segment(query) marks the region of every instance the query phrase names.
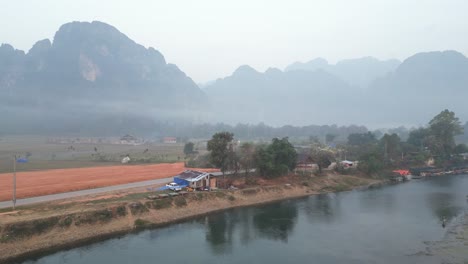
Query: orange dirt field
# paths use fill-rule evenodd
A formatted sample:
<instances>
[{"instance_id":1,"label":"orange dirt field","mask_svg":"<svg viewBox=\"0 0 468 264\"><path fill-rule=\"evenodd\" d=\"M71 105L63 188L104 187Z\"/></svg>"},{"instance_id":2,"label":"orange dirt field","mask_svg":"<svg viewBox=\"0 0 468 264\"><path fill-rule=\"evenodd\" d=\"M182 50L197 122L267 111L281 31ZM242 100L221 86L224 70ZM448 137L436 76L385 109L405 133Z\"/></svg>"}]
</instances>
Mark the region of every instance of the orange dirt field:
<instances>
[{"instance_id":1,"label":"orange dirt field","mask_svg":"<svg viewBox=\"0 0 468 264\"><path fill-rule=\"evenodd\" d=\"M66 192L128 183L165 178L177 175L185 170L184 163L173 163L171 164L137 165L129 165L66 169L59 169L28 172L17 172L17 198L24 198ZM0 201L12 200L12 181L13 173L4 173L0 175ZM208 172L219 171L215 169L193 169Z\"/></svg>"}]
</instances>

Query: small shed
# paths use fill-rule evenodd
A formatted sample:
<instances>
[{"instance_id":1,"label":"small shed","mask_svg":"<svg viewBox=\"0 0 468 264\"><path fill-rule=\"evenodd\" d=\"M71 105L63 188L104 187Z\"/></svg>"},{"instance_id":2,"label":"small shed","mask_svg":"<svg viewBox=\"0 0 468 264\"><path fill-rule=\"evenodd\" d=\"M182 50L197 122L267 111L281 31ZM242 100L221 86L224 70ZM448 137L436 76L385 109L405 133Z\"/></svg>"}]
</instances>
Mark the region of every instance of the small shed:
<instances>
[{"instance_id":1,"label":"small shed","mask_svg":"<svg viewBox=\"0 0 468 264\"><path fill-rule=\"evenodd\" d=\"M201 172L192 170L187 170L174 177L174 182L182 186L187 186L196 189L202 189L210 187L210 174L205 172Z\"/></svg>"}]
</instances>

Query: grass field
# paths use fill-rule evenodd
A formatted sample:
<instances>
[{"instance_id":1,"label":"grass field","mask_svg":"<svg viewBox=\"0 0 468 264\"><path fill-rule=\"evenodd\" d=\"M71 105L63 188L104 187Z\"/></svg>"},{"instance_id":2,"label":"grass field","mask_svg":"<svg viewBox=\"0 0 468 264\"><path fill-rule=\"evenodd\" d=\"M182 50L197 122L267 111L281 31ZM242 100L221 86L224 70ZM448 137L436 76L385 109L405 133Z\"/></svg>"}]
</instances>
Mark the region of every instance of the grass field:
<instances>
[{"instance_id":1,"label":"grass field","mask_svg":"<svg viewBox=\"0 0 468 264\"><path fill-rule=\"evenodd\" d=\"M120 164L121 159L127 154L130 156L132 164L150 164L183 161L184 157L183 151L184 143L171 144L157 143L147 143L140 145L108 144L99 143L97 144L87 144L83 143L73 144L48 143L46 137L34 136L4 136L0 138L0 173L13 172L13 159L14 155L24 156L30 154L28 163L17 164L17 171L31 171L52 169L109 166ZM74 146L71 151L70 146Z\"/></svg>"}]
</instances>

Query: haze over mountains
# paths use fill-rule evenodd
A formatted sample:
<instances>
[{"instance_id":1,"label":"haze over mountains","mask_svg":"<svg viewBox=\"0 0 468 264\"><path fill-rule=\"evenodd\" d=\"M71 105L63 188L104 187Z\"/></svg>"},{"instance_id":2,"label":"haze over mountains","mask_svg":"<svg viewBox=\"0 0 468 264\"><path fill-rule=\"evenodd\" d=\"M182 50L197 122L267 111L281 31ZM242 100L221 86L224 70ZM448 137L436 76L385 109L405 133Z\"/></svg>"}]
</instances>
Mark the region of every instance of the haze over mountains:
<instances>
[{"instance_id":1,"label":"haze over mountains","mask_svg":"<svg viewBox=\"0 0 468 264\"><path fill-rule=\"evenodd\" d=\"M372 57L362 57L364 58L341 60L334 65L322 58L317 58L306 63L296 62L286 67L285 71L303 70L310 71L324 70L340 78L348 83L349 85L359 87L365 88L377 78L383 77L392 72L399 66L401 62L395 59L382 61Z\"/></svg>"},{"instance_id":2,"label":"haze over mountains","mask_svg":"<svg viewBox=\"0 0 468 264\"><path fill-rule=\"evenodd\" d=\"M104 120L109 123L122 123L124 119L131 123L138 119L181 118L191 111L205 109L206 96L196 84L173 64L168 64L161 53L153 48L146 48L136 43L110 25L96 21L91 23L83 22L74 22L63 25L56 33L52 42L47 39L39 41L26 53L15 49L6 43L0 47L0 100L2 111L11 114L0 118L10 126L31 127L47 127L51 124L59 130L69 126L98 124Z\"/></svg>"},{"instance_id":3,"label":"haze over mountains","mask_svg":"<svg viewBox=\"0 0 468 264\"><path fill-rule=\"evenodd\" d=\"M453 51L418 53L401 62L394 60L381 61L371 57L341 61L333 65L320 58L304 63L295 62L283 70L272 68L262 73L247 65L241 66L230 76L208 83L202 90L175 65L166 63L163 55L155 49L142 47L110 25L100 22L73 22L62 25L52 40L39 40L27 53L17 50L5 43L0 46L0 110L4 113L0 117L2 133L16 133L20 131L38 132L77 133L89 130L96 134L120 134L126 131L149 131L162 122L189 122L264 123L272 125L347 124L370 125L374 127L424 124L437 113L446 108L455 111L462 121L468 120L468 107L464 99L468 94L468 60L463 54Z\"/></svg>"},{"instance_id":4,"label":"haze over mountains","mask_svg":"<svg viewBox=\"0 0 468 264\"><path fill-rule=\"evenodd\" d=\"M229 118L247 120L251 122L265 121L270 124L280 125L284 123L302 125L312 122L320 124L336 123L341 124L363 124L375 127L387 127L403 125L412 126L423 125L440 111L447 108L455 112L465 122L468 118L468 105L464 102L468 92L468 59L461 53L454 51L417 53L400 63L396 60L380 61L370 57L339 62L332 66L322 59L316 59L306 63L295 63L287 67L285 71L270 69L262 74L247 66L242 66L230 76L217 81L203 88L214 103L224 105L226 110L223 114Z\"/></svg>"}]
</instances>

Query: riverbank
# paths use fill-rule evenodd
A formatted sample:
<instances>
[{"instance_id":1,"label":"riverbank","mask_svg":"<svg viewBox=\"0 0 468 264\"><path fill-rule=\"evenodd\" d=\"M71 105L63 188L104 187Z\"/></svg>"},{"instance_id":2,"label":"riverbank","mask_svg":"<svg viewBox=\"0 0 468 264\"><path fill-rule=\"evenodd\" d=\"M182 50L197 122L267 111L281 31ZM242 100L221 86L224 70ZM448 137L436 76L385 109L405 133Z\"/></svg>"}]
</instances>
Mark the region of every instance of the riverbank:
<instances>
[{"instance_id":1,"label":"riverbank","mask_svg":"<svg viewBox=\"0 0 468 264\"><path fill-rule=\"evenodd\" d=\"M152 200L148 198L149 192L133 193L124 196L118 195L111 195L86 199L64 201L24 207L15 212L4 212L0 214L0 262L10 262L33 257L59 250L86 244L135 231L143 228L161 226L201 215L231 208L247 206L312 195L322 193L350 190L359 187L380 184L381 181L365 178L332 174L327 176L311 177L292 176L287 178L288 183L280 179L274 185L249 186L243 189L224 191L188 193L184 195Z\"/></svg>"},{"instance_id":2,"label":"riverbank","mask_svg":"<svg viewBox=\"0 0 468 264\"><path fill-rule=\"evenodd\" d=\"M465 212L464 214L454 221L453 225L450 227L445 238L441 241L434 242L429 246L427 250L427 254L436 256L441 259L445 263L463 264L468 262L468 212Z\"/></svg>"}]
</instances>

